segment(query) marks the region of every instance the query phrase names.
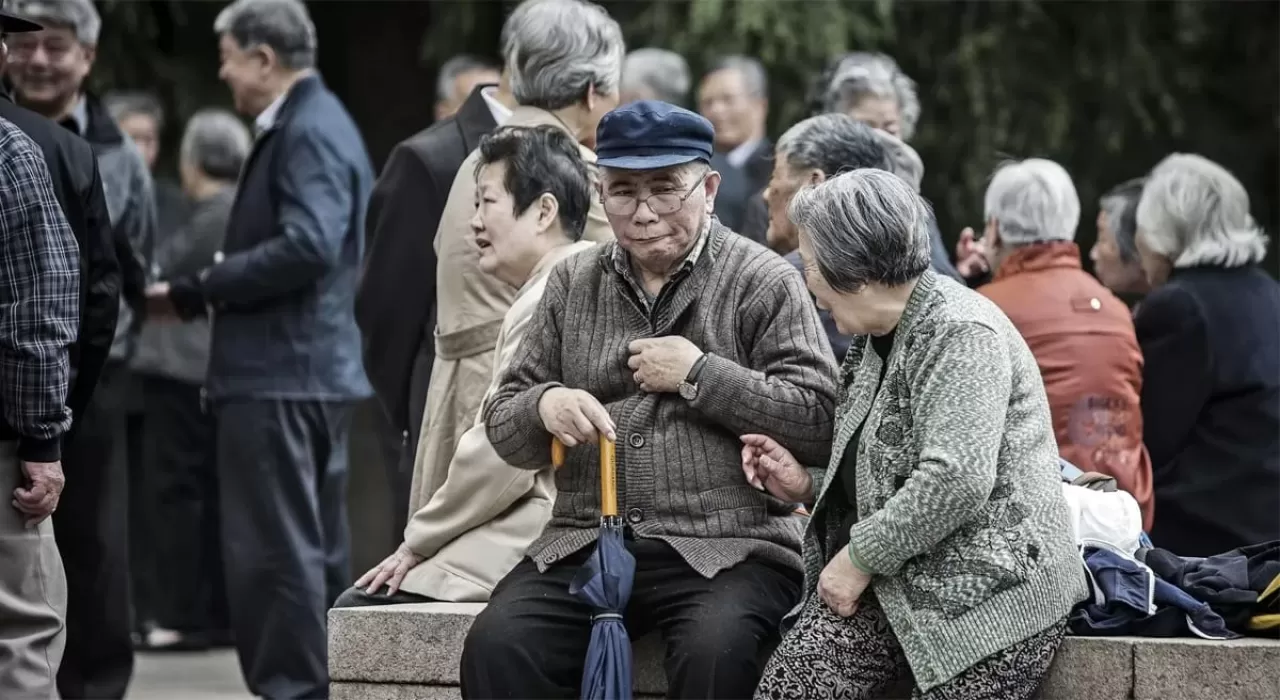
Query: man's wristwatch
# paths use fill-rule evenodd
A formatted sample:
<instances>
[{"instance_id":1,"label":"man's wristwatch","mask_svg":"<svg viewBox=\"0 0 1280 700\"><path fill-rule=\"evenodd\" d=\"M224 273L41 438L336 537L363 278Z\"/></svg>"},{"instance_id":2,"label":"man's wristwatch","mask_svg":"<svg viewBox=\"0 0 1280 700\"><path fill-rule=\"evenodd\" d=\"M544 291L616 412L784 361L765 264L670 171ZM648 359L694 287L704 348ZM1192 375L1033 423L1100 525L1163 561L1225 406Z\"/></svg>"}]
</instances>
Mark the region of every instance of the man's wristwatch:
<instances>
[{"instance_id":1,"label":"man's wristwatch","mask_svg":"<svg viewBox=\"0 0 1280 700\"><path fill-rule=\"evenodd\" d=\"M678 392L681 397L687 401L693 401L698 396L698 385L697 380L709 356L705 353L695 361L687 376L678 386Z\"/></svg>"}]
</instances>

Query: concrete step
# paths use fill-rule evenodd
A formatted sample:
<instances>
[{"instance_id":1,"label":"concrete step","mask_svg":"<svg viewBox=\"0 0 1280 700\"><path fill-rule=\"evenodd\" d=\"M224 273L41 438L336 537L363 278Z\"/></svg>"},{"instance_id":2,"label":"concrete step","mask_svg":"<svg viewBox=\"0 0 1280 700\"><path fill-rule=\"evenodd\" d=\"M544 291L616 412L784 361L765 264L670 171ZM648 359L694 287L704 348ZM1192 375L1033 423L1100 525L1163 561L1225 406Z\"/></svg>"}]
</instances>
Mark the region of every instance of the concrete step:
<instances>
[{"instance_id":1,"label":"concrete step","mask_svg":"<svg viewBox=\"0 0 1280 700\"><path fill-rule=\"evenodd\" d=\"M1251 638L1223 643L1196 639L1100 638L1068 637L1057 655L1043 692L1043 700L1272 700L1280 698L1280 641ZM466 632L484 604L433 603L333 610L329 614L329 662L332 700L393 700L458 698L460 657ZM663 697L666 688L661 641L654 634L634 642L634 680L637 697ZM896 697L910 697L905 687Z\"/></svg>"}]
</instances>

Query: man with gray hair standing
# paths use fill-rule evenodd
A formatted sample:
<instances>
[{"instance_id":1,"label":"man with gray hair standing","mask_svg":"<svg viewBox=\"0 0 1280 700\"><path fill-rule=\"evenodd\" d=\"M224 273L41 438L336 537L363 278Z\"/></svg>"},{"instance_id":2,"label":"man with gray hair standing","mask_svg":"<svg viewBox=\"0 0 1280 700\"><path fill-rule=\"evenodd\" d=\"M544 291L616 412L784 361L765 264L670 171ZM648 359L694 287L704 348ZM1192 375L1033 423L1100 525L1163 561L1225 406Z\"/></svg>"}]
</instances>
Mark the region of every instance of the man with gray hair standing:
<instances>
[{"instance_id":1,"label":"man with gray hair standing","mask_svg":"<svg viewBox=\"0 0 1280 700\"><path fill-rule=\"evenodd\" d=\"M146 544L158 562L165 563L164 585L156 588L150 601L155 627L147 632L147 649L194 650L227 636L227 617L218 530L214 423L201 400L209 359L211 327L207 318L179 325L163 317L144 323L133 364L143 402L141 466L150 483ZM184 192L194 204L188 223L156 241L155 264L161 275L176 277L194 274L212 264L223 244L238 177L252 144L249 131L236 115L221 109L204 109L188 120L180 148L180 173Z\"/></svg>"},{"instance_id":2,"label":"man with gray hair standing","mask_svg":"<svg viewBox=\"0 0 1280 700\"><path fill-rule=\"evenodd\" d=\"M436 354L414 467L409 512L417 512L441 487L460 438L474 424L483 397L491 381L495 348L502 322L518 290L479 269L480 252L472 238L471 221L476 210L476 165L482 155L476 150L459 167L436 233L438 315L435 336ZM564 130L582 147L578 150L594 174L595 154L583 143L594 143L597 122L617 103L621 66L625 50L620 26L599 5L581 0L527 0L515 9L505 25L503 45L511 88L517 105L503 126L551 126ZM593 198L583 238L594 242L614 237L597 198Z\"/></svg>"},{"instance_id":3,"label":"man with gray hair standing","mask_svg":"<svg viewBox=\"0 0 1280 700\"><path fill-rule=\"evenodd\" d=\"M454 115L477 86L499 82L500 69L491 62L472 55L462 54L449 59L441 67L437 78L435 112L435 119L439 121Z\"/></svg>"},{"instance_id":4,"label":"man with gray hair standing","mask_svg":"<svg viewBox=\"0 0 1280 700\"><path fill-rule=\"evenodd\" d=\"M1061 457L1080 468L1113 476L1120 488L1132 494L1142 509L1144 531L1152 524L1152 464L1143 442L1142 381L1143 360L1128 307L1082 268L1079 248L1074 241L1081 206L1069 173L1054 161L1035 158L1004 165L994 174L985 196L986 233L981 243L994 275L991 282L977 289L1002 309L1023 336L1039 364L1049 402Z\"/></svg>"},{"instance_id":5,"label":"man with gray hair standing","mask_svg":"<svg viewBox=\"0 0 1280 700\"><path fill-rule=\"evenodd\" d=\"M698 92L698 111L713 123L717 148L711 166L722 174L723 180L715 204L715 214L731 230L742 233L748 202L757 197L769 179L772 147L766 136L766 125L768 114L768 88L766 72L758 60L744 56L729 56L716 61L702 79Z\"/></svg>"},{"instance_id":6,"label":"man with gray hair standing","mask_svg":"<svg viewBox=\"0 0 1280 700\"><path fill-rule=\"evenodd\" d=\"M657 48L642 48L631 51L626 57L623 66L621 104L642 100L658 100L683 107L688 101L691 79L689 67L684 58L675 52Z\"/></svg>"},{"instance_id":7,"label":"man with gray hair standing","mask_svg":"<svg viewBox=\"0 0 1280 700\"><path fill-rule=\"evenodd\" d=\"M129 575L128 514L128 468L125 456L125 415L129 402L129 364L139 329L142 283L138 276L148 270L156 223L153 183L143 158L129 137L122 132L100 100L85 89L84 82L93 67L102 21L91 0L12 0L8 8L45 26L44 31L14 35L9 41L8 71L18 103L64 126L89 142L97 158L118 260L127 274L115 334L98 386L84 414L78 418L63 456L69 485L64 497L64 508L54 516L56 532L67 573L69 606L67 650L59 674L59 690L67 697L122 698L132 673L133 649Z\"/></svg>"},{"instance_id":8,"label":"man with gray hair standing","mask_svg":"<svg viewBox=\"0 0 1280 700\"><path fill-rule=\"evenodd\" d=\"M220 260L196 272L156 286L148 295L157 310L172 310L183 318L197 318L210 309L214 319L206 392L215 420L222 535L231 624L242 670L251 693L270 698L327 698L326 611L349 581L349 537L346 519L348 441L354 404L372 393L361 365L360 337L352 309L363 251L362 223L374 175L363 142L351 117L315 71L317 35L305 5L297 0L238 0L219 13L215 23L221 57L220 78L229 85L237 110L254 118L258 136L241 177Z\"/></svg>"}]
</instances>

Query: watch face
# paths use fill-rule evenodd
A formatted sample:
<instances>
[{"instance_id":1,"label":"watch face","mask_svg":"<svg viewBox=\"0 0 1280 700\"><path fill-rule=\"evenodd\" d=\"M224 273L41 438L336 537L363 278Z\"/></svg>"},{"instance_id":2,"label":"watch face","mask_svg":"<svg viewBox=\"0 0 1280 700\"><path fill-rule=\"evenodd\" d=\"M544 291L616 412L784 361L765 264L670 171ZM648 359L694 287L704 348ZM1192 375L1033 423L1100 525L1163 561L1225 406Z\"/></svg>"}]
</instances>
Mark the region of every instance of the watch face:
<instances>
[{"instance_id":1,"label":"watch face","mask_svg":"<svg viewBox=\"0 0 1280 700\"><path fill-rule=\"evenodd\" d=\"M697 386L686 382L681 382L678 386L678 392L681 397L687 401L691 401L695 399L697 394Z\"/></svg>"}]
</instances>

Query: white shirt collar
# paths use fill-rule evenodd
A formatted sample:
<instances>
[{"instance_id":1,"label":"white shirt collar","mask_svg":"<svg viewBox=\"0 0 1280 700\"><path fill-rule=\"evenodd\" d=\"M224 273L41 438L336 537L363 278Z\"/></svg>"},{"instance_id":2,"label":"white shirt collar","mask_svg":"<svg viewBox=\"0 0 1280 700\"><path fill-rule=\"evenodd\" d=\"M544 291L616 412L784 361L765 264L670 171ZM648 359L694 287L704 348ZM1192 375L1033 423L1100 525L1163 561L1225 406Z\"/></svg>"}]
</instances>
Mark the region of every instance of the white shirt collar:
<instances>
[{"instance_id":1,"label":"white shirt collar","mask_svg":"<svg viewBox=\"0 0 1280 700\"><path fill-rule=\"evenodd\" d=\"M762 139L755 139L746 142L731 150L726 156L726 160L735 168L742 168L761 143Z\"/></svg>"},{"instance_id":2,"label":"white shirt collar","mask_svg":"<svg viewBox=\"0 0 1280 700\"><path fill-rule=\"evenodd\" d=\"M88 116L87 99L82 93L68 117L76 127L77 134L83 137L86 131L88 123Z\"/></svg>"},{"instance_id":3,"label":"white shirt collar","mask_svg":"<svg viewBox=\"0 0 1280 700\"><path fill-rule=\"evenodd\" d=\"M290 90L287 90L280 95L266 108L259 114L255 120L255 127L259 133L265 131L274 125L279 112Z\"/></svg>"},{"instance_id":4,"label":"white shirt collar","mask_svg":"<svg viewBox=\"0 0 1280 700\"><path fill-rule=\"evenodd\" d=\"M498 126L505 124L511 116L513 112L495 98L497 87L486 87L481 89L481 95Z\"/></svg>"}]
</instances>

